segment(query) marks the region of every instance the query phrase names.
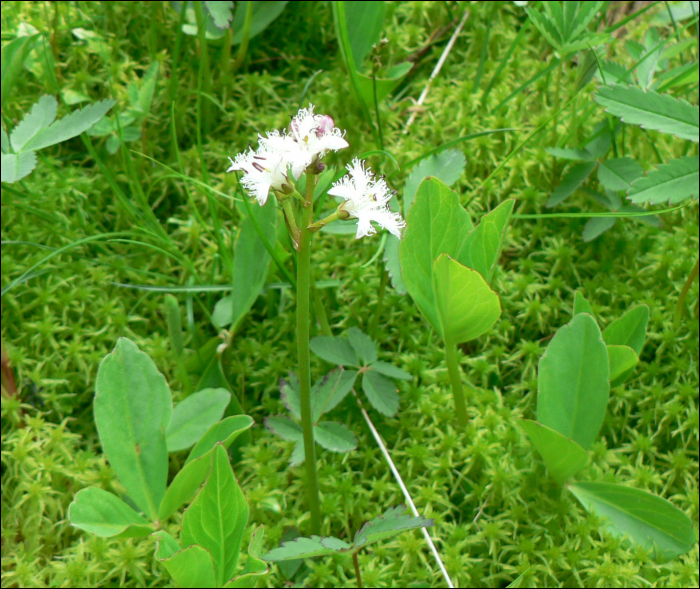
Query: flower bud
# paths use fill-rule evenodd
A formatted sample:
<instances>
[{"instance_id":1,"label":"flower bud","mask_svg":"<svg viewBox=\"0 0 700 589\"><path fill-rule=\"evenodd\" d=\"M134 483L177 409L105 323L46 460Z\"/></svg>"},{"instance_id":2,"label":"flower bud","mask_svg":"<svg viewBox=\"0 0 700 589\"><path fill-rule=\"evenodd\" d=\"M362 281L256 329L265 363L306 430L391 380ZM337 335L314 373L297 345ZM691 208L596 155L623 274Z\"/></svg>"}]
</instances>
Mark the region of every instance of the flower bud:
<instances>
[{"instance_id":1,"label":"flower bud","mask_svg":"<svg viewBox=\"0 0 700 589\"><path fill-rule=\"evenodd\" d=\"M332 117L328 115L315 115L316 129L316 136L320 138L328 133L332 132L335 127L334 121Z\"/></svg>"}]
</instances>

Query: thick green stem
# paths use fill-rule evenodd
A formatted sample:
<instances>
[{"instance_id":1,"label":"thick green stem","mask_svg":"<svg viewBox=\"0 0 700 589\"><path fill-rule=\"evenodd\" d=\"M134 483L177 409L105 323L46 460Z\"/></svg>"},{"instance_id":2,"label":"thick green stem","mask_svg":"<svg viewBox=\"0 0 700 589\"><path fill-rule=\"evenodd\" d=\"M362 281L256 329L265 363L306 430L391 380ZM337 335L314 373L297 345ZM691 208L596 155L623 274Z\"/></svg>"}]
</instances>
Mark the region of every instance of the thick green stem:
<instances>
[{"instance_id":1,"label":"thick green stem","mask_svg":"<svg viewBox=\"0 0 700 589\"><path fill-rule=\"evenodd\" d=\"M694 267L688 277L680 294L675 308L674 321L674 328L678 328L681 319L684 306L688 293L693 283L698 277L700 266L700 257L696 262Z\"/></svg>"},{"instance_id":2,"label":"thick green stem","mask_svg":"<svg viewBox=\"0 0 700 589\"><path fill-rule=\"evenodd\" d=\"M459 364L459 353L455 344L450 344L446 342L445 345L447 365L455 402L456 413L459 423L463 426L468 425L468 417L466 407L466 400L462 382Z\"/></svg>"},{"instance_id":3,"label":"thick green stem","mask_svg":"<svg viewBox=\"0 0 700 589\"><path fill-rule=\"evenodd\" d=\"M297 340L299 364L300 404L307 475L306 487L308 505L311 517L311 532L316 535L320 534L321 522L320 500L316 466L316 457L311 406L310 355L309 342L310 320L310 248L312 233L307 229L313 222L313 207L314 177L307 173L307 183L306 198L303 206L301 231L298 250L297 281Z\"/></svg>"}]
</instances>

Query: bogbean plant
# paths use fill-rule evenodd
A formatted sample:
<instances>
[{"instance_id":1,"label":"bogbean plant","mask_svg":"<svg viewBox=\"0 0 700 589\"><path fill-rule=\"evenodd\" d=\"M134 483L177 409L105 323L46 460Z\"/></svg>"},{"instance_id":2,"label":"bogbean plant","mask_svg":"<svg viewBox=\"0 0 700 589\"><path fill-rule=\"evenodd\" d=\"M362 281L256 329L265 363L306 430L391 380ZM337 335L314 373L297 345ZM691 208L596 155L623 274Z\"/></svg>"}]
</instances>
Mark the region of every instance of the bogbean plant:
<instances>
[{"instance_id":1,"label":"bogbean plant","mask_svg":"<svg viewBox=\"0 0 700 589\"><path fill-rule=\"evenodd\" d=\"M571 492L586 510L602 518L610 532L617 536L626 536L652 553L661 561L672 559L690 550L696 541L691 519L668 501L648 492L605 480L591 481L573 479L589 462L589 452L603 425L611 387L620 386L631 375L645 341L649 310L645 304L631 308L601 331L593 316L590 304L577 291L572 321L557 331L539 362L537 405L537 420L520 419L520 424L545 462L552 478Z\"/></svg>"}]
</instances>

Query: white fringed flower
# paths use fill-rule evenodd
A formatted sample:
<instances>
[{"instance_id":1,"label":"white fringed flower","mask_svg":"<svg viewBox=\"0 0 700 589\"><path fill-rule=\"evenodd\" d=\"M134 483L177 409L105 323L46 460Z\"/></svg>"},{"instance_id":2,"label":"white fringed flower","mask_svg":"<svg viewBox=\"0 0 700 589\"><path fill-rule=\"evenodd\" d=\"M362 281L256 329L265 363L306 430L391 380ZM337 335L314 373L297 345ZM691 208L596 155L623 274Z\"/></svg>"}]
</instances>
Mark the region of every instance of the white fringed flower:
<instances>
[{"instance_id":1,"label":"white fringed flower","mask_svg":"<svg viewBox=\"0 0 700 589\"><path fill-rule=\"evenodd\" d=\"M243 171L244 175L241 181L246 188L257 200L261 206L265 205L270 189L284 191L290 184L287 175L287 164L282 153L260 149L256 151L249 149L248 151L237 155L234 161L230 158L232 166L226 171Z\"/></svg>"},{"instance_id":2,"label":"white fringed flower","mask_svg":"<svg viewBox=\"0 0 700 589\"><path fill-rule=\"evenodd\" d=\"M292 120L288 132L273 131L259 137L259 148L256 152L251 149L247 152L237 155L228 171L244 171L242 183L256 198L261 205L265 204L270 190L287 191L291 186L288 176L289 170L297 180L307 168L331 151L336 151L350 146L343 136L344 132L335 127L333 119L329 115L314 114L314 106L310 104L308 109L302 108Z\"/></svg>"},{"instance_id":3,"label":"white fringed flower","mask_svg":"<svg viewBox=\"0 0 700 589\"><path fill-rule=\"evenodd\" d=\"M374 221L400 239L402 229L406 225L399 213L392 212L389 207L389 202L393 194L383 179L375 179L371 170L365 168L364 162L356 158L347 167L349 174L345 176L328 191L328 195L337 196L347 200L338 209L347 213L358 220L356 238L374 234L376 230L370 222Z\"/></svg>"}]
</instances>

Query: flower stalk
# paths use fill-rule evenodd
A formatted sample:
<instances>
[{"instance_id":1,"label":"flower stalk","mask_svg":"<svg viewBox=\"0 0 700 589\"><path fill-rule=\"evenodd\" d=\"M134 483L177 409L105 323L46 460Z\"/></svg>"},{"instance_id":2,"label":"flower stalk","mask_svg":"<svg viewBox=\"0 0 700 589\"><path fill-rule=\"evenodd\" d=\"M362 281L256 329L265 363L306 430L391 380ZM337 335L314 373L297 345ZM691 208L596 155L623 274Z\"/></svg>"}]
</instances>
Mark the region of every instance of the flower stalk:
<instances>
[{"instance_id":1,"label":"flower stalk","mask_svg":"<svg viewBox=\"0 0 700 589\"><path fill-rule=\"evenodd\" d=\"M307 479L306 490L311 519L311 529L313 534L320 535L321 523L320 503L311 402L310 358L309 338L310 334L310 250L312 234L309 228L313 223L313 197L315 185L315 176L307 174L306 198L302 210L302 223L298 248L297 281L297 339L299 370L301 417L303 433Z\"/></svg>"},{"instance_id":2,"label":"flower stalk","mask_svg":"<svg viewBox=\"0 0 700 589\"><path fill-rule=\"evenodd\" d=\"M468 425L468 416L466 406L466 400L461 377L461 373L459 365L459 353L456 345L446 342L445 345L447 365L455 402L455 406L458 422L463 426Z\"/></svg>"}]
</instances>

